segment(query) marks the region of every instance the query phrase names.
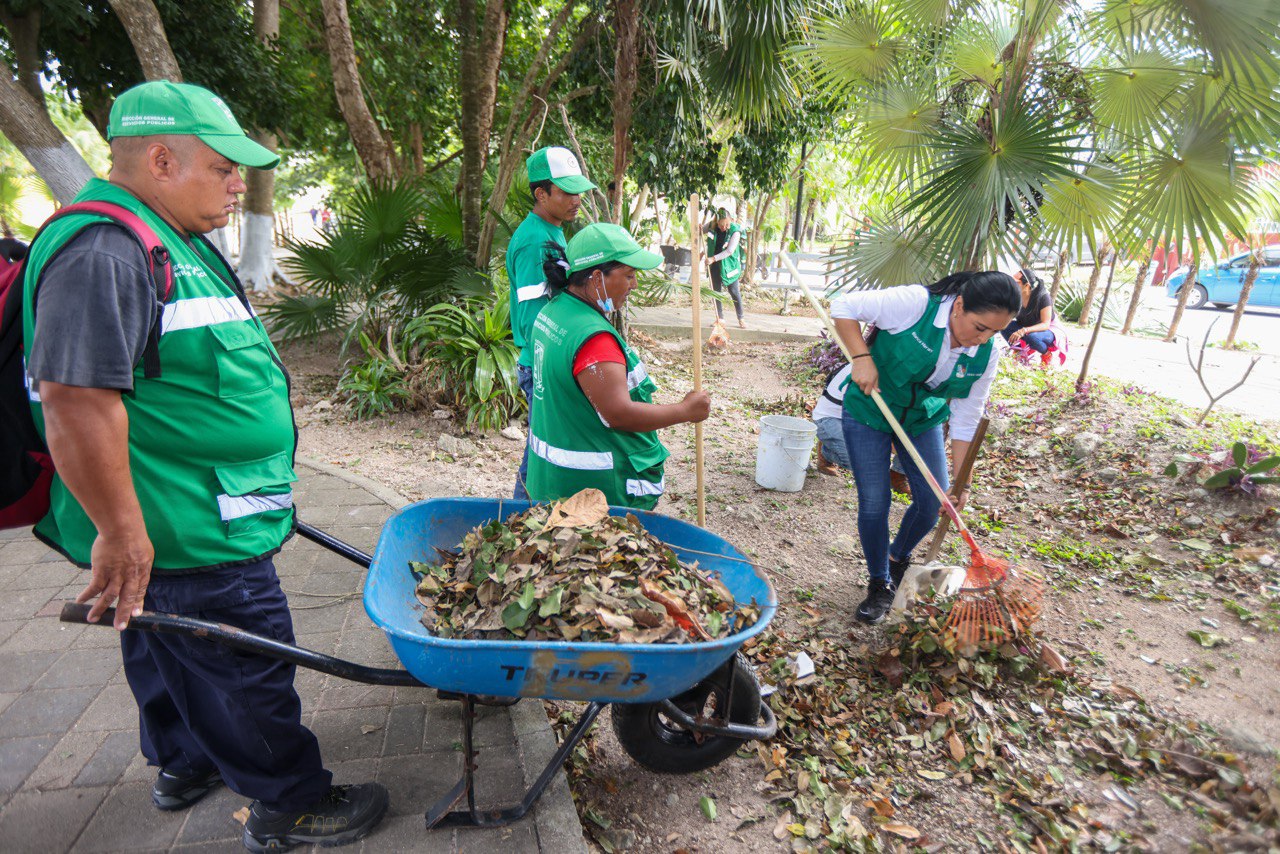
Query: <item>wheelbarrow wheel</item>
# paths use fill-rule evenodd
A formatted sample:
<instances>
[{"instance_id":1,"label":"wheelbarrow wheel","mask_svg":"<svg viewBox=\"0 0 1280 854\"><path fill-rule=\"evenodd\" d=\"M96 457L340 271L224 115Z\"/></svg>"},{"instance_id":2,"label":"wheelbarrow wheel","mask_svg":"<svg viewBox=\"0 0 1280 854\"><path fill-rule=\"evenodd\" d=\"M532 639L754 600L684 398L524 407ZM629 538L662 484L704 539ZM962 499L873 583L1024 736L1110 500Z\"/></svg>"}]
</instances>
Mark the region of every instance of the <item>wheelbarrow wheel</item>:
<instances>
[{"instance_id":1,"label":"wheelbarrow wheel","mask_svg":"<svg viewBox=\"0 0 1280 854\"><path fill-rule=\"evenodd\" d=\"M667 717L658 703L619 704L611 706L612 727L623 749L638 763L649 770L660 773L686 774L714 767L743 746L744 740L725 736L705 735L688 730ZM725 705L730 701L730 681L732 677L732 704L727 717L730 723L752 725L758 721L761 697L759 684L751 666L740 653L689 690L672 698L672 702L686 713L713 718L723 718Z\"/></svg>"}]
</instances>

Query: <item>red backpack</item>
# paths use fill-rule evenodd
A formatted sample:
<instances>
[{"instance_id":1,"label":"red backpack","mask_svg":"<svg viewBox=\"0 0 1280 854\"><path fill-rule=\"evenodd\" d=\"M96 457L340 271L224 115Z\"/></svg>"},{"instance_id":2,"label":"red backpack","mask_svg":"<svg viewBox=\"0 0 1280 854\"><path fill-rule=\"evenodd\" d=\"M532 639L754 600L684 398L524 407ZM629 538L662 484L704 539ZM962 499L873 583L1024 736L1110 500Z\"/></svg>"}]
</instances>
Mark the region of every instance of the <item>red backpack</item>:
<instances>
[{"instance_id":1,"label":"red backpack","mask_svg":"<svg viewBox=\"0 0 1280 854\"><path fill-rule=\"evenodd\" d=\"M22 311L24 262L17 262L0 269L0 529L30 526L42 519L49 509L51 483L54 470L53 462L31 416L24 357ZM54 220L76 213L104 216L133 236L146 254L157 298L156 311L144 357L144 369L147 377L159 376L158 342L163 305L173 293L173 276L168 252L152 229L136 214L116 204L100 201L87 201L64 207L48 219L41 228L41 232ZM33 250L39 237L38 232L32 243ZM98 222L85 222L86 228Z\"/></svg>"}]
</instances>

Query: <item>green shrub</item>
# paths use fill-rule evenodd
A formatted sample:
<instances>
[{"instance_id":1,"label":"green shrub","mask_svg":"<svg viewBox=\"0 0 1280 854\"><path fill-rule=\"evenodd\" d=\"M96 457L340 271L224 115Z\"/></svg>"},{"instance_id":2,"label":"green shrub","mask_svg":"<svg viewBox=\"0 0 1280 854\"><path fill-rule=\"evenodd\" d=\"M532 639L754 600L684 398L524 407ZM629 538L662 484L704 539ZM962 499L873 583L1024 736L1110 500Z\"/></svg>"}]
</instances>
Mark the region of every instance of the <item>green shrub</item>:
<instances>
[{"instance_id":1,"label":"green shrub","mask_svg":"<svg viewBox=\"0 0 1280 854\"><path fill-rule=\"evenodd\" d=\"M1055 310L1059 318L1065 322L1078 323L1088 285L1065 279L1061 284L1055 300ZM1128 298L1124 289L1120 287L1114 287L1108 300L1103 322L1104 328L1117 329L1123 325ZM1091 308L1091 319L1096 320L1098 310L1101 305L1104 283L1100 283Z\"/></svg>"},{"instance_id":2,"label":"green shrub","mask_svg":"<svg viewBox=\"0 0 1280 854\"><path fill-rule=\"evenodd\" d=\"M380 416L404 404L411 396L406 386L403 373L377 350L363 334L360 343L369 357L348 367L339 381L338 387L340 396L349 404L355 417L360 420Z\"/></svg>"},{"instance_id":3,"label":"green shrub","mask_svg":"<svg viewBox=\"0 0 1280 854\"><path fill-rule=\"evenodd\" d=\"M420 376L429 389L465 415L467 429L498 430L525 409L525 401L519 389L516 374L518 351L513 341L509 318L509 290L500 286L486 298L469 300L460 304L442 303L434 306L407 324L402 338L403 348L411 358L417 354L421 360Z\"/></svg>"}]
</instances>

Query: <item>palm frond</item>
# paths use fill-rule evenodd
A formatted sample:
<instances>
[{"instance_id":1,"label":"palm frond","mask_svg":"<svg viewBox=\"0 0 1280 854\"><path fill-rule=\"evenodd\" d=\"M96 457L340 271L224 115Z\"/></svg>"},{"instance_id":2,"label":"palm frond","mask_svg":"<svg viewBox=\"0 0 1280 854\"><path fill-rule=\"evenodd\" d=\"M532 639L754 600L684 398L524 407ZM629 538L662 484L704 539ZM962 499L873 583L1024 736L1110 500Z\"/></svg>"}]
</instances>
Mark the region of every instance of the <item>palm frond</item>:
<instances>
[{"instance_id":1,"label":"palm frond","mask_svg":"<svg viewBox=\"0 0 1280 854\"><path fill-rule=\"evenodd\" d=\"M1093 112L1104 133L1116 135L1127 142L1148 140L1175 115L1182 105L1181 96L1192 82L1188 69L1170 51L1157 47L1147 47L1135 50L1126 49L1091 70L1088 76L1094 98Z\"/></svg>"},{"instance_id":2,"label":"palm frond","mask_svg":"<svg viewBox=\"0 0 1280 854\"><path fill-rule=\"evenodd\" d=\"M892 20L878 7L863 7L814 18L809 22L806 42L798 52L814 75L816 84L835 95L846 95L863 86L890 80L908 46L901 37L893 34Z\"/></svg>"},{"instance_id":3,"label":"palm frond","mask_svg":"<svg viewBox=\"0 0 1280 854\"><path fill-rule=\"evenodd\" d=\"M1079 173L1060 177L1046 183L1036 239L1038 243L1070 252L1076 257L1082 257L1086 247L1096 256L1097 238L1101 235L1110 235L1123 207L1123 176L1120 170L1109 164L1095 162Z\"/></svg>"},{"instance_id":4,"label":"palm frond","mask_svg":"<svg viewBox=\"0 0 1280 854\"><path fill-rule=\"evenodd\" d=\"M1246 79L1258 76L1265 77L1280 68L1280 0L1153 0L1152 5L1183 21L1193 39L1205 48L1221 71Z\"/></svg>"},{"instance_id":5,"label":"palm frond","mask_svg":"<svg viewBox=\"0 0 1280 854\"><path fill-rule=\"evenodd\" d=\"M286 296L262 308L259 315L275 340L288 340L314 337L322 333L341 328L348 314L341 300L320 295L306 293L294 296Z\"/></svg>"},{"instance_id":6,"label":"palm frond","mask_svg":"<svg viewBox=\"0 0 1280 854\"><path fill-rule=\"evenodd\" d=\"M845 240L832 247L829 257L829 271L834 274L832 284L841 289L859 289L889 287L902 284L932 282L939 278L940 265L927 234L917 229L905 229L897 224L876 224L872 229L859 235L857 241Z\"/></svg>"},{"instance_id":7,"label":"palm frond","mask_svg":"<svg viewBox=\"0 0 1280 854\"><path fill-rule=\"evenodd\" d=\"M952 81L978 80L993 88L1002 75L1002 55L1005 48L1013 39L1017 32L1017 27L1008 15L996 6L970 17L958 26L955 36L947 42L946 58Z\"/></svg>"}]
</instances>

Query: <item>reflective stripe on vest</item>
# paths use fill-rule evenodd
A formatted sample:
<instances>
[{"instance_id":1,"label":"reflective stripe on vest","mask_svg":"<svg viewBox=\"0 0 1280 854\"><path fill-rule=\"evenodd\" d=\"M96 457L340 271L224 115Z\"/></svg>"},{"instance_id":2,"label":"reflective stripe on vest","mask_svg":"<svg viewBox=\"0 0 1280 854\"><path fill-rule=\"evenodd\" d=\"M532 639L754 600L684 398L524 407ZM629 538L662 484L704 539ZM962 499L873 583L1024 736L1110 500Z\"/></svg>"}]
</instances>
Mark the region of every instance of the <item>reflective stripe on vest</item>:
<instances>
[{"instance_id":1,"label":"reflective stripe on vest","mask_svg":"<svg viewBox=\"0 0 1280 854\"><path fill-rule=\"evenodd\" d=\"M638 363L627 375L628 391L633 390L639 386L649 376L643 363Z\"/></svg>"},{"instance_id":2,"label":"reflective stripe on vest","mask_svg":"<svg viewBox=\"0 0 1280 854\"><path fill-rule=\"evenodd\" d=\"M292 508L293 504L292 492L282 494L233 496L225 494L218 495L217 500L221 517L224 522L248 516L276 510Z\"/></svg>"},{"instance_id":3,"label":"reflective stripe on vest","mask_svg":"<svg viewBox=\"0 0 1280 854\"><path fill-rule=\"evenodd\" d=\"M516 292L518 302L522 302L543 297L546 293L546 281L535 284L519 287Z\"/></svg>"},{"instance_id":4,"label":"reflective stripe on vest","mask_svg":"<svg viewBox=\"0 0 1280 854\"><path fill-rule=\"evenodd\" d=\"M575 451L558 448L531 434L529 438L529 447L535 454L553 465L569 469L595 471L608 471L614 468L612 452L595 452Z\"/></svg>"},{"instance_id":5,"label":"reflective stripe on vest","mask_svg":"<svg viewBox=\"0 0 1280 854\"><path fill-rule=\"evenodd\" d=\"M220 297L211 296L178 300L165 304L161 326L161 334L182 330L209 326L229 322L250 320L253 316L240 300L234 296Z\"/></svg>"},{"instance_id":6,"label":"reflective stripe on vest","mask_svg":"<svg viewBox=\"0 0 1280 854\"><path fill-rule=\"evenodd\" d=\"M626 482L626 490L629 495L639 496L648 495L663 495L665 488L665 476L661 481L654 483L650 481L635 479L628 479Z\"/></svg>"}]
</instances>

